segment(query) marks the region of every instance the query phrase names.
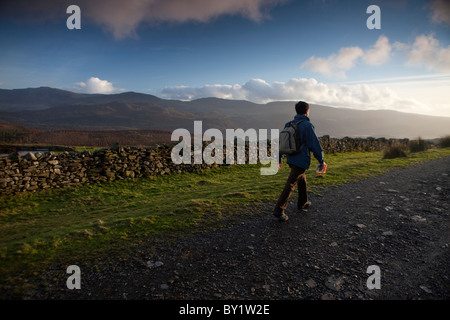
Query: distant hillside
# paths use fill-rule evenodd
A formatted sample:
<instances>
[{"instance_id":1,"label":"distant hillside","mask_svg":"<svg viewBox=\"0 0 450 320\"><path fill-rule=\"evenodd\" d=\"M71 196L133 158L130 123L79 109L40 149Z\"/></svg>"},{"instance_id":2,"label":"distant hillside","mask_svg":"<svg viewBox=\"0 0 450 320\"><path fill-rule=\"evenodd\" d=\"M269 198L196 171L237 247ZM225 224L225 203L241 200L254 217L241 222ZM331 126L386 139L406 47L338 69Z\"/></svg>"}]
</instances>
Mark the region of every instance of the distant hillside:
<instances>
[{"instance_id":1,"label":"distant hillside","mask_svg":"<svg viewBox=\"0 0 450 320\"><path fill-rule=\"evenodd\" d=\"M53 106L58 106L64 104L73 102L89 95L84 95L62 90L45 87L40 88L18 89L8 90L0 89L0 111L10 111L33 110L39 110L46 109Z\"/></svg>"},{"instance_id":2,"label":"distant hillside","mask_svg":"<svg viewBox=\"0 0 450 320\"><path fill-rule=\"evenodd\" d=\"M85 105L102 104L116 102L139 103L154 103L166 101L151 95L131 92L110 95L96 94L83 94L47 87L41 87L37 88L17 89L8 90L0 89L0 111L9 111L11 112L29 110L31 111L49 109L47 108L73 105Z\"/></svg>"},{"instance_id":3,"label":"distant hillside","mask_svg":"<svg viewBox=\"0 0 450 320\"><path fill-rule=\"evenodd\" d=\"M157 130L172 131L178 128L185 128L193 132L193 121L203 120L203 130L210 128L226 129L249 128L262 129L281 128L288 120L293 119L295 102L274 102L266 104L258 104L247 101L228 100L215 98L200 99L188 102L184 101L161 99L152 95L130 92L109 95L89 94L80 94L52 88L38 88L7 90L0 90L0 119L5 122L42 130L58 129L71 130ZM450 117L437 117L383 110L373 111L365 111L316 105L311 105L310 117L315 126L318 135L328 135L339 138L347 136L354 137L416 138L420 136L427 139L436 138L450 134Z\"/></svg>"}]
</instances>

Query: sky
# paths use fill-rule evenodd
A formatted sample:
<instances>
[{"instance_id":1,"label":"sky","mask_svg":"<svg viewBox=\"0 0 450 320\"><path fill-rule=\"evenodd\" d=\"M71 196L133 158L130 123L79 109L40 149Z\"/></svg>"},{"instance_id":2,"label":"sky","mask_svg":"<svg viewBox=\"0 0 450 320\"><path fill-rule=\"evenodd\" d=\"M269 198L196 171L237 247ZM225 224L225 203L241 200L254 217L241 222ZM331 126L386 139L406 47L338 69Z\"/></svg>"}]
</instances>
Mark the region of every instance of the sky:
<instances>
[{"instance_id":1,"label":"sky","mask_svg":"<svg viewBox=\"0 0 450 320\"><path fill-rule=\"evenodd\" d=\"M245 100L260 103L283 100L294 101L303 100L314 104L361 109L386 109L440 116L450 116L450 0L385 0L381 1L327 0L126 0L94 1L90 0L50 1L15 0L0 2L0 88L10 89L46 86L83 93L102 93L107 94L131 91L151 94L168 99L191 100L206 97ZM68 29L67 21L73 22L73 12L66 9L73 4L80 8L80 29ZM367 9L372 5L379 6L379 20L375 11ZM367 27L378 24L380 29Z\"/></svg>"}]
</instances>

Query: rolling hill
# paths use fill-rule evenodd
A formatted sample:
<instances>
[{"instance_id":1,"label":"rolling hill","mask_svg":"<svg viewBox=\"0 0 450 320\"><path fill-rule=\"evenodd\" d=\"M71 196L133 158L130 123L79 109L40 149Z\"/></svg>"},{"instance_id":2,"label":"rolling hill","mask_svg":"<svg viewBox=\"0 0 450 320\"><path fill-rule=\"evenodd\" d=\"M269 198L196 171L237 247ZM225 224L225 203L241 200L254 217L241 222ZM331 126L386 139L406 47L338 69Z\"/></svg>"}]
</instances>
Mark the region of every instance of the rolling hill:
<instances>
[{"instance_id":1,"label":"rolling hill","mask_svg":"<svg viewBox=\"0 0 450 320\"><path fill-rule=\"evenodd\" d=\"M151 95L132 92L108 95L94 94L82 94L45 87L37 88L6 90L0 88L0 121L42 130L70 129L75 130L161 130L172 131L178 128L185 128L193 132L193 120L203 120L203 130L210 128L227 129L247 128L263 129L280 128L294 116L294 102L273 102L266 104L258 104L247 101L229 100L214 98L207 98L190 101L168 100ZM365 111L316 105L311 105L310 117L315 126L318 135L328 135L339 138L347 136L354 137L416 138L420 137L430 139L450 134L450 117L436 117L385 110L377 110Z\"/></svg>"}]
</instances>

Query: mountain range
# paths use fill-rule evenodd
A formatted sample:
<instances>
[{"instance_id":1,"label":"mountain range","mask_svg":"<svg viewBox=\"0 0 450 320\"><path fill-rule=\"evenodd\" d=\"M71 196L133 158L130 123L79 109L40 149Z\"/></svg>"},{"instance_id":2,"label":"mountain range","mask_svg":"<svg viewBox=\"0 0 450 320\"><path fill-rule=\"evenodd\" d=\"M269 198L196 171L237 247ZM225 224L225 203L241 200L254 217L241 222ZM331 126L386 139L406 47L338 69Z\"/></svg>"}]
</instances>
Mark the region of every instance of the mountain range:
<instances>
[{"instance_id":1,"label":"mountain range","mask_svg":"<svg viewBox=\"0 0 450 320\"><path fill-rule=\"evenodd\" d=\"M178 128L185 128L193 132L193 124L195 120L203 120L203 131L208 128L227 129L247 128L264 129L281 129L286 122L292 119L295 114L294 101L273 102L265 104L259 104L241 100L230 100L215 98L208 98L186 101L161 99L153 95L131 92L115 94L83 94L47 87L5 90L0 88L0 122L8 123L43 130L69 129L84 130L159 130L173 131ZM346 108L338 108L311 104L310 117L319 136L326 135L333 137L353 137L420 138L431 139L450 134L450 117L439 117L385 110L375 110L365 111Z\"/></svg>"}]
</instances>

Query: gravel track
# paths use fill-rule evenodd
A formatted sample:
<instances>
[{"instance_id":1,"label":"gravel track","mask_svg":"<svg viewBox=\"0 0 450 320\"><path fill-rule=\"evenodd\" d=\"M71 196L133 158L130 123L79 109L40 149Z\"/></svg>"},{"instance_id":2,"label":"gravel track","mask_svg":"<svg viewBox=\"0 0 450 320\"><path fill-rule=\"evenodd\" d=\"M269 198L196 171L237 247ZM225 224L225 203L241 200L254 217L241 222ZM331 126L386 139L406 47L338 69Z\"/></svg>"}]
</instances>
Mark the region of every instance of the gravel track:
<instances>
[{"instance_id":1,"label":"gravel track","mask_svg":"<svg viewBox=\"0 0 450 320\"><path fill-rule=\"evenodd\" d=\"M305 300L346 299L413 300L418 299L445 300L450 297L449 265L450 169L450 156L415 166L395 170L383 175L319 191L320 195L310 195L313 204L308 211L295 212L295 198L291 198L287 211L290 220L281 224L271 216L273 202L247 209L254 214L236 218L217 229L189 235L177 240L163 241L152 247L141 246L135 255L125 259L110 258L100 261L80 263L82 290L70 290L66 288L67 273L57 267L48 270L46 275L34 280L35 288L27 292L24 298L33 299L169 299L206 300L250 299L279 300L300 299ZM369 289L366 282L372 274L367 273L367 268L374 265L380 268L381 289ZM274 190L274 202L276 197L281 190Z\"/></svg>"}]
</instances>

